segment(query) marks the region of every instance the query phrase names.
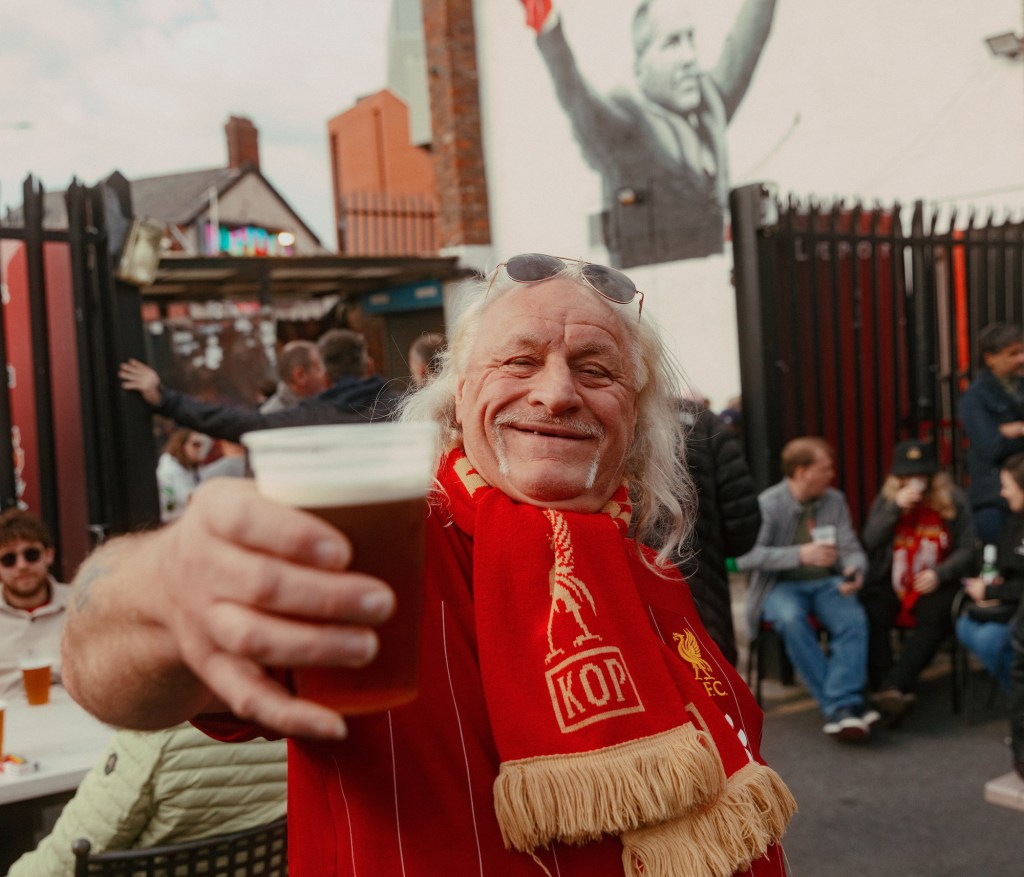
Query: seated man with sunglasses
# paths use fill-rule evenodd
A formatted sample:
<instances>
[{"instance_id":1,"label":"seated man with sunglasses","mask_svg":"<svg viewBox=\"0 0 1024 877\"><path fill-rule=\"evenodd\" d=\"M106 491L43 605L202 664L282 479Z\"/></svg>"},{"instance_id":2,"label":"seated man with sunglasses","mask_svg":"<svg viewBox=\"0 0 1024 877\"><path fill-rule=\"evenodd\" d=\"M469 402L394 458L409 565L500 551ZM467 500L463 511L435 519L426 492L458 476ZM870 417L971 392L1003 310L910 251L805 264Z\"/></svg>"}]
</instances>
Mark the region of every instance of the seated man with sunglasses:
<instances>
[{"instance_id":1,"label":"seated man with sunglasses","mask_svg":"<svg viewBox=\"0 0 1024 877\"><path fill-rule=\"evenodd\" d=\"M182 518L159 531L111 540L82 565L65 639L66 683L73 696L106 721L151 727L191 718L210 734L232 742L270 733L289 737L289 859L296 875L417 874L590 877L780 874L785 870L779 840L796 805L782 781L759 757L761 714L749 691L704 630L685 584L671 563L696 513L692 484L679 457L678 377L628 277L612 269L537 253L511 258L478 286L451 332L438 375L404 400L403 420L440 423L436 489L426 524L425 582L418 697L386 712L341 716L288 690L277 667L366 665L378 653L373 628L392 612L394 597L381 580L347 569L353 551L347 539L318 518L260 497L251 483L224 479L200 487Z\"/></svg>"},{"instance_id":2,"label":"seated man with sunglasses","mask_svg":"<svg viewBox=\"0 0 1024 877\"><path fill-rule=\"evenodd\" d=\"M51 534L45 524L33 515L19 509L9 509L0 515L0 581L3 585L0 600L0 699L8 698L22 691L22 677L18 662L27 657L48 657L53 659L52 671L55 679L59 678L60 664L60 642L71 590L71 586L56 582L48 572L54 557Z\"/></svg>"}]
</instances>

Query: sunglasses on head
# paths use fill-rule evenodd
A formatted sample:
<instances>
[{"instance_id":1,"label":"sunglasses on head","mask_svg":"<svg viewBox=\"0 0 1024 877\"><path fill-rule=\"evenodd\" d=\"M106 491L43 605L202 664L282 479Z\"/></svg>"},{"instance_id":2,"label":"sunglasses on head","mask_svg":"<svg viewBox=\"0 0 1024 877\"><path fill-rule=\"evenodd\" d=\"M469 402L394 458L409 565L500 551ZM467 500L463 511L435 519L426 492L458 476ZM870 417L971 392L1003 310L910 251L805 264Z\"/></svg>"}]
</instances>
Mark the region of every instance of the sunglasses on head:
<instances>
[{"instance_id":1,"label":"sunglasses on head","mask_svg":"<svg viewBox=\"0 0 1024 877\"><path fill-rule=\"evenodd\" d=\"M642 311L644 294L638 290L630 278L616 269L582 260L537 253L519 254L498 265L493 274L487 290L488 294L500 269L504 268L509 279L522 284L538 283L555 277L569 264L578 264L583 278L592 289L606 299L619 304L627 304L639 297L638 318Z\"/></svg>"},{"instance_id":2,"label":"sunglasses on head","mask_svg":"<svg viewBox=\"0 0 1024 877\"><path fill-rule=\"evenodd\" d=\"M12 568L16 565L19 553L28 563L35 563L39 561L44 551L36 547L30 547L16 551L11 551L0 555L0 564L5 568Z\"/></svg>"}]
</instances>

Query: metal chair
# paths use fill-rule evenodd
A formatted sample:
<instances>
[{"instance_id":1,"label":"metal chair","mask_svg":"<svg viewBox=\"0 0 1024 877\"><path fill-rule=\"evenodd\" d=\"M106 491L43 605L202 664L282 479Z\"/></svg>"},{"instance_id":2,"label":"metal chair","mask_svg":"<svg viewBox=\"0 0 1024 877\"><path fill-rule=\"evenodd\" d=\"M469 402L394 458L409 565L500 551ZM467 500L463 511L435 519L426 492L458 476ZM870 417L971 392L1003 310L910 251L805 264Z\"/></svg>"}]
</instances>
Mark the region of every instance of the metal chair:
<instances>
[{"instance_id":1,"label":"metal chair","mask_svg":"<svg viewBox=\"0 0 1024 877\"><path fill-rule=\"evenodd\" d=\"M286 817L281 818L270 823L246 830L196 840L144 849L111 851L91 853L90 841L78 838L72 845L75 861L74 877L170 877L282 877L287 877L287 842Z\"/></svg>"}]
</instances>

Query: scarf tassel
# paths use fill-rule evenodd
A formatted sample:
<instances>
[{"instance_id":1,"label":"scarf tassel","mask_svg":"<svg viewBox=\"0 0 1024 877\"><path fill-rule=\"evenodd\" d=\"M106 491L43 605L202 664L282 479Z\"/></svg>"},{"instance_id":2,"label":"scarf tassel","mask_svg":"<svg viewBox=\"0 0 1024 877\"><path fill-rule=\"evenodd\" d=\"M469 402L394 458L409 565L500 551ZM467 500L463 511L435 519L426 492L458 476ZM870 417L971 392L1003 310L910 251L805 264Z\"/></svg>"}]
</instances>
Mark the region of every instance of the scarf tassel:
<instances>
[{"instance_id":1,"label":"scarf tassel","mask_svg":"<svg viewBox=\"0 0 1024 877\"><path fill-rule=\"evenodd\" d=\"M506 846L528 853L555 840L582 845L605 834L618 834L677 818L684 812L717 799L726 781L717 754L709 746L704 733L689 723L656 735L619 744L595 751L516 760L502 763L494 788L495 810Z\"/></svg>"},{"instance_id":2,"label":"scarf tassel","mask_svg":"<svg viewBox=\"0 0 1024 877\"><path fill-rule=\"evenodd\" d=\"M666 824L622 835L624 872L629 877L677 877L682 874L692 877L728 877L745 871L775 843L780 840L796 808L796 803L787 787L775 771L761 764L751 762L728 779L724 794L712 806Z\"/></svg>"}]
</instances>

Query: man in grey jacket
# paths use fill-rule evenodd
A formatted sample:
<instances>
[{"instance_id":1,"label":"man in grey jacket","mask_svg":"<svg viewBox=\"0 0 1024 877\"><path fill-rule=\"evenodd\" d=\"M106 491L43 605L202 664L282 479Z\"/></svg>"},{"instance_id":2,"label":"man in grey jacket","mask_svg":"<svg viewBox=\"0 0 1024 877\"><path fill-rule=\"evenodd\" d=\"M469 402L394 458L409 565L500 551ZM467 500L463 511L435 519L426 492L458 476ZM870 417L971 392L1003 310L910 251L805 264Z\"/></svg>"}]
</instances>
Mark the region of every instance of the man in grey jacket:
<instances>
[{"instance_id":1,"label":"man in grey jacket","mask_svg":"<svg viewBox=\"0 0 1024 877\"><path fill-rule=\"evenodd\" d=\"M800 437L789 442L782 451L783 479L759 495L762 523L755 547L736 561L741 571L753 571L746 613L753 637L763 621L770 623L783 642L786 653L826 717L825 733L842 740L863 741L870 735L870 727L881 716L865 707L864 690L866 679L868 631L865 611L855 596L862 584L867 559L852 527L844 494L830 486L835 474L833 449L818 437ZM809 616L813 615L829 631L829 656L823 652Z\"/></svg>"}]
</instances>

